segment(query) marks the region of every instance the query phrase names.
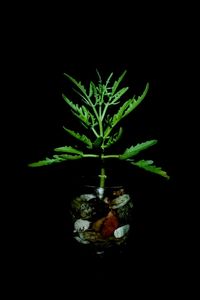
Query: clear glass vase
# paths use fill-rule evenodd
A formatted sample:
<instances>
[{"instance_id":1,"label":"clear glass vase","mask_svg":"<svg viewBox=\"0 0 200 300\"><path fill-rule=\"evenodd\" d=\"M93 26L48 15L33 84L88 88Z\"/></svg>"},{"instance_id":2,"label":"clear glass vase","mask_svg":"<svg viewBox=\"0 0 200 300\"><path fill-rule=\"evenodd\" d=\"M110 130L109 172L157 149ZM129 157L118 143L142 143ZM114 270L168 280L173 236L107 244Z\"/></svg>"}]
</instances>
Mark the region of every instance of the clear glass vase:
<instances>
[{"instance_id":1,"label":"clear glass vase","mask_svg":"<svg viewBox=\"0 0 200 300\"><path fill-rule=\"evenodd\" d=\"M109 253L122 251L126 246L131 228L133 207L133 201L129 191L124 185L113 185L102 188L97 185L88 185L84 184L77 187L72 198L70 209L70 211L72 222L72 236L75 243L87 250L99 255L104 255L105 253Z\"/></svg>"}]
</instances>

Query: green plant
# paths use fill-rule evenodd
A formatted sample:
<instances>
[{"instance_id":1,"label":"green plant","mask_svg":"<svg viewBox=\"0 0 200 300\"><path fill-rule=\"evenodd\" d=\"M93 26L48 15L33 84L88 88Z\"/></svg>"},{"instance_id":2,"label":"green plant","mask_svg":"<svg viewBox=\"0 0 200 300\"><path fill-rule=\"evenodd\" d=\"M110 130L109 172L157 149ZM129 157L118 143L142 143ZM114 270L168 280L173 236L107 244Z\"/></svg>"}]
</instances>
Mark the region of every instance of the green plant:
<instances>
[{"instance_id":1,"label":"green plant","mask_svg":"<svg viewBox=\"0 0 200 300\"><path fill-rule=\"evenodd\" d=\"M123 119L129 115L144 99L149 89L149 84L148 82L141 96L135 97L135 96L125 101L121 99L130 87L124 87L119 90L119 84L123 81L126 71L111 85L110 84L113 74L112 72L104 84L98 71L97 72L99 80L98 85L91 81L90 80L89 90L87 91L83 84L67 74L64 74L73 84L76 88L75 92L76 92L82 101L80 104L76 103L63 94L63 98L70 108L72 112L84 128L85 132L81 133L64 127L64 130L78 141L80 145L67 146L59 147L54 149L55 153L52 158L47 158L43 160L29 164L30 167L38 167L48 165L55 163L61 163L68 160L75 160L87 158L91 158L100 159L101 163L101 170L99 175L100 179L99 185L102 189L105 186L106 172L104 164L105 160L112 159L126 161L134 166L136 166L150 172L155 173L169 179L169 177L166 172L159 167L155 166L153 160L135 160L135 156L142 151L147 149L157 143L157 140L149 140L135 145L125 149L122 153L108 153L107 149L112 147L115 143L119 141L123 132L123 127L118 125Z\"/></svg>"}]
</instances>

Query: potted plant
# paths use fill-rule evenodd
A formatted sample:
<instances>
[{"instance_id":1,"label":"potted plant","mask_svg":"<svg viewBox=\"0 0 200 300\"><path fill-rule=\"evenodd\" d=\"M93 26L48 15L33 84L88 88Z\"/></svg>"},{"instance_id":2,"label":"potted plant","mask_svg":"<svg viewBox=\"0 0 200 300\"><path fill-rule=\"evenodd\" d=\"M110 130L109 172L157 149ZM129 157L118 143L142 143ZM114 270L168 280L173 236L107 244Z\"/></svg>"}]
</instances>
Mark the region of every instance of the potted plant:
<instances>
[{"instance_id":1,"label":"potted plant","mask_svg":"<svg viewBox=\"0 0 200 300\"><path fill-rule=\"evenodd\" d=\"M111 175L107 174L107 161L116 163L120 161L142 169L149 172L155 173L169 180L169 177L165 171L155 165L152 160L136 159L136 156L141 152L155 145L157 140L149 140L130 146L119 153L115 150L113 154L114 145L121 139L123 133L122 120L128 116L143 100L147 94L149 87L149 82L140 96L135 96L126 100L122 99L129 88L125 87L119 88L126 74L125 70L117 80L112 81L113 74L112 72L104 83L98 71L97 72L99 81L96 85L92 80L87 90L82 83L68 74L64 74L69 81L74 85L75 91L79 97L80 103L70 99L64 94L62 96L64 100L70 108L78 123L82 127L83 132L64 127L65 131L74 138L74 145L65 145L54 149L55 154L42 160L28 164L31 167L38 167L65 162L71 160L84 160L84 159L96 161L99 171L96 178L99 182L95 185L89 184L82 189L78 194L74 196L71 202L71 212L73 223L73 231L74 239L81 244L86 245L95 249L98 254L108 248L117 247L125 244L130 228L131 211L133 206L132 200L129 193L123 185L113 186L107 186L108 179Z\"/></svg>"}]
</instances>

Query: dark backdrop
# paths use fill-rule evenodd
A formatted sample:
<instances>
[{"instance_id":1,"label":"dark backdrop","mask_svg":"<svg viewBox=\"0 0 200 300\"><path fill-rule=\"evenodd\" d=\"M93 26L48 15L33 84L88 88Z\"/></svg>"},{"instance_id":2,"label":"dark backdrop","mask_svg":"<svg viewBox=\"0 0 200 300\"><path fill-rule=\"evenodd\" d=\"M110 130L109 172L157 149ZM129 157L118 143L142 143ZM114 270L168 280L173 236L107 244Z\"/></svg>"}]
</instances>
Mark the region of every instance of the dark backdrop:
<instances>
[{"instance_id":1,"label":"dark backdrop","mask_svg":"<svg viewBox=\"0 0 200 300\"><path fill-rule=\"evenodd\" d=\"M37 26L29 29L28 35L22 30L13 36L14 50L10 49L6 75L8 79L7 98L8 107L7 134L6 138L9 146L9 161L6 167L8 182L7 191L9 195L7 226L10 231L8 252L14 278L18 277L32 288L35 282L37 287L44 286L49 290L49 284L57 284L62 288L70 288L72 282L82 282L85 290L88 285L103 286L114 285L119 279L122 285L126 285L127 277L133 284L147 284L150 279L164 284L164 277L168 271L173 278L180 267L179 260L179 240L183 230L179 223L180 205L177 170L180 163L180 126L182 118L181 105L184 98L180 94L180 86L186 85L186 80L179 55L179 48L169 47L167 51L165 47L171 45L168 34L162 40L158 33L154 35L150 29L145 36L134 31L118 30L113 26L106 37L102 35L99 27L91 39L91 27L79 29L79 35L75 30L62 30ZM135 211L134 230L130 238L129 248L122 258L111 257L102 261L82 253L75 248L69 236L70 223L68 209L71 189L76 188L76 173L84 172L90 173L89 168L80 170L78 163L67 163L63 166L56 166L34 169L27 168L27 164L51 155L51 149L68 143L68 136L61 127L74 122L64 101L61 96L62 92L71 94L71 85L63 76L64 71L87 84L91 80L96 80L96 67L105 79L112 71L117 78L126 68L128 72L124 83L130 86L130 94L140 95L146 83L150 83L149 93L144 101L124 122L125 132L120 147L155 138L160 142L149 153L149 159L153 158L156 164L163 167L172 178L168 181L156 175L129 168L123 174L130 185L135 199ZM114 172L122 172L119 167L113 165Z\"/></svg>"}]
</instances>

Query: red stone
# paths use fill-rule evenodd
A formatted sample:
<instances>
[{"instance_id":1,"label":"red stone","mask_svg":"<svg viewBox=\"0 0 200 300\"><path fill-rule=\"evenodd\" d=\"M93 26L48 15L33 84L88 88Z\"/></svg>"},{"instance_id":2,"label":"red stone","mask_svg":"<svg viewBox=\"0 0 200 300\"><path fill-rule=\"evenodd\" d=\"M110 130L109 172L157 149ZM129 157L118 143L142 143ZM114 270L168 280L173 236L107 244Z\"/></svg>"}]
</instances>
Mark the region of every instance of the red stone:
<instances>
[{"instance_id":1,"label":"red stone","mask_svg":"<svg viewBox=\"0 0 200 300\"><path fill-rule=\"evenodd\" d=\"M111 236L115 230L116 229L118 228L119 224L118 218L116 216L111 210L106 217L104 222L102 226L102 230L101 233L104 238L107 238Z\"/></svg>"}]
</instances>

